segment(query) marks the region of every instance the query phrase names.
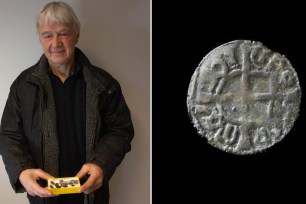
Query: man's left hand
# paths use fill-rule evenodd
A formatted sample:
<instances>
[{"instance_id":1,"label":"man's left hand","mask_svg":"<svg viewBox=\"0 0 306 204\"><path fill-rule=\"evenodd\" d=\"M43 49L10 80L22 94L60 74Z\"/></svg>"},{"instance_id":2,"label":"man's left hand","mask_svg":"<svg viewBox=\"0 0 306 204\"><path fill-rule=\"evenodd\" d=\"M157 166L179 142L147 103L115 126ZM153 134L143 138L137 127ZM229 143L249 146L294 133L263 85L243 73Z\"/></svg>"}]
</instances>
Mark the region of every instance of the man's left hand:
<instances>
[{"instance_id":1,"label":"man's left hand","mask_svg":"<svg viewBox=\"0 0 306 204\"><path fill-rule=\"evenodd\" d=\"M96 164L88 163L86 164L84 164L80 171L77 173L76 177L78 177L80 179L87 175L89 176L87 180L80 188L79 193L82 193L89 194L101 187L103 182L104 176L103 170L98 166Z\"/></svg>"}]
</instances>

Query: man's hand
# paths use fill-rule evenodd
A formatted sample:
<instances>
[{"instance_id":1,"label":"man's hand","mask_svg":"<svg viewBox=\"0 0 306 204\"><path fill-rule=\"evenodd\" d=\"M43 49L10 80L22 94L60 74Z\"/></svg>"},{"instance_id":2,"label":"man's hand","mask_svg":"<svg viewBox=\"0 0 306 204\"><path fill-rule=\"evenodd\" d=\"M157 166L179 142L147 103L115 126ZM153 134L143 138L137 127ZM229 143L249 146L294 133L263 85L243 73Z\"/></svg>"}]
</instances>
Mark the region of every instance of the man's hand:
<instances>
[{"instance_id":1,"label":"man's hand","mask_svg":"<svg viewBox=\"0 0 306 204\"><path fill-rule=\"evenodd\" d=\"M54 178L49 174L40 169L27 169L23 171L22 171L19 177L19 180L20 182L24 187L28 193L32 196L47 197L51 197L55 196L50 191L45 188L42 187L36 182L40 179L47 180L50 178Z\"/></svg>"},{"instance_id":2,"label":"man's hand","mask_svg":"<svg viewBox=\"0 0 306 204\"><path fill-rule=\"evenodd\" d=\"M84 164L82 168L78 173L76 176L77 177L81 179L82 178L87 175L89 175L89 177L85 183L80 187L79 193L82 193L89 194L101 187L103 182L104 176L103 170L98 166L94 164L90 163L86 163L88 164Z\"/></svg>"}]
</instances>

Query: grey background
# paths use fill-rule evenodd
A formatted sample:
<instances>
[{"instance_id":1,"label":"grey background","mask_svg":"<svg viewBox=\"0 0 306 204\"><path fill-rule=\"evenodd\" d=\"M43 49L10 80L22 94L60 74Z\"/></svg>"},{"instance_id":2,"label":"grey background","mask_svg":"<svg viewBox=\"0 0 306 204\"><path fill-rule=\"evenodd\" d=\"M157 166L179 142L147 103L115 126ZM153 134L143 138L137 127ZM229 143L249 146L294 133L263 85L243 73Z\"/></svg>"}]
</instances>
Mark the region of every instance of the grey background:
<instances>
[{"instance_id":1,"label":"grey background","mask_svg":"<svg viewBox=\"0 0 306 204\"><path fill-rule=\"evenodd\" d=\"M79 17L82 25L80 39L78 46L86 53L93 64L103 67L113 75L120 82L127 102L131 110L136 132L132 145L132 151L127 154L123 162L119 167L110 182L111 204L146 204L150 202L150 0L145 0L65 0L72 6ZM34 17L43 5L51 1L45 0L12 0L8 1L0 0L0 47L0 115L1 116L7 97L10 85L21 71L37 62L43 52L40 46L36 32ZM15 194L10 185L2 160L0 160L0 193L1 203L10 204L24 204L28 202L24 194Z\"/></svg>"}]
</instances>

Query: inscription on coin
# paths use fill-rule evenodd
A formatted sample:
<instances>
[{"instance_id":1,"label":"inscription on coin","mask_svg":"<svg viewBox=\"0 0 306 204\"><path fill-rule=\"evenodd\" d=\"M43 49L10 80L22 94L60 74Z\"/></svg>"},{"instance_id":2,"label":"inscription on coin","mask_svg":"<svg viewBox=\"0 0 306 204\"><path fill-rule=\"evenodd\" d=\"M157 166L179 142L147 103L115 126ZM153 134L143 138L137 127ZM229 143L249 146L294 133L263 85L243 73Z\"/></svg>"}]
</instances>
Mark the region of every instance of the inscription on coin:
<instances>
[{"instance_id":1,"label":"inscription on coin","mask_svg":"<svg viewBox=\"0 0 306 204\"><path fill-rule=\"evenodd\" d=\"M239 154L251 154L265 150L283 139L289 132L298 116L301 99L301 91L297 75L289 60L284 56L271 50L258 41L236 40L222 45L216 48L204 57L195 71L191 79L188 90L187 101L187 107L189 115L195 127L200 135L207 138L208 142L215 147L230 153Z\"/></svg>"}]
</instances>

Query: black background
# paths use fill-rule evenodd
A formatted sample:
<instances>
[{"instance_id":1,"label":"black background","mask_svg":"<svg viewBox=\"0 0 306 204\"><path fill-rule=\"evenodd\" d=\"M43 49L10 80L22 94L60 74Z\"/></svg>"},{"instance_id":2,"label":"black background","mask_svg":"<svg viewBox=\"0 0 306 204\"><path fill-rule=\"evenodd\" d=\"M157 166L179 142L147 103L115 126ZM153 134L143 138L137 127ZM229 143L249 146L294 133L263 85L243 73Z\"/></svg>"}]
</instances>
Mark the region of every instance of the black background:
<instances>
[{"instance_id":1,"label":"black background","mask_svg":"<svg viewBox=\"0 0 306 204\"><path fill-rule=\"evenodd\" d=\"M306 57L305 53L306 41L306 12L302 11L303 7L292 3L264 3L256 1L243 4L222 3L220 2L205 4L199 1L177 2L171 4L154 1L152 5L152 145L152 187L153 203L211 203L207 201L222 201L247 203L251 201L281 201L286 198L292 200L304 200L305 190L305 144L304 124L305 116L305 82ZM300 114L293 128L287 136L281 141L265 151L254 155L242 156L226 153L211 146L202 138L198 135L188 116L186 103L188 86L192 75L203 57L216 47L227 42L239 39L259 41L272 50L286 56L295 68L299 78L302 91L302 101Z\"/></svg>"}]
</instances>

